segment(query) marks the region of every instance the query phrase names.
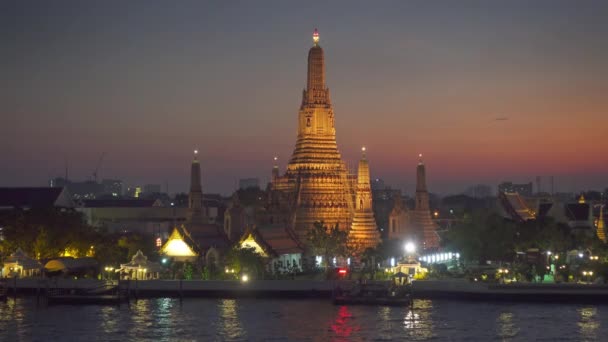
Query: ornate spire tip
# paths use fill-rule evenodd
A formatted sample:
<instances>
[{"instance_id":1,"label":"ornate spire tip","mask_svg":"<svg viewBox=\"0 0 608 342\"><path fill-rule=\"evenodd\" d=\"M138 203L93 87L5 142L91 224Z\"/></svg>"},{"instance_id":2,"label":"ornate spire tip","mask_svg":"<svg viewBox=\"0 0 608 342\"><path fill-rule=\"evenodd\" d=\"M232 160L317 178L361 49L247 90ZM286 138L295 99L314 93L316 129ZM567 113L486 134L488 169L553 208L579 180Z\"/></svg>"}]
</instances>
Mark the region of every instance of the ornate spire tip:
<instances>
[{"instance_id":1,"label":"ornate spire tip","mask_svg":"<svg viewBox=\"0 0 608 342\"><path fill-rule=\"evenodd\" d=\"M313 41L315 45L317 45L319 41L319 33L316 27L313 33Z\"/></svg>"}]
</instances>

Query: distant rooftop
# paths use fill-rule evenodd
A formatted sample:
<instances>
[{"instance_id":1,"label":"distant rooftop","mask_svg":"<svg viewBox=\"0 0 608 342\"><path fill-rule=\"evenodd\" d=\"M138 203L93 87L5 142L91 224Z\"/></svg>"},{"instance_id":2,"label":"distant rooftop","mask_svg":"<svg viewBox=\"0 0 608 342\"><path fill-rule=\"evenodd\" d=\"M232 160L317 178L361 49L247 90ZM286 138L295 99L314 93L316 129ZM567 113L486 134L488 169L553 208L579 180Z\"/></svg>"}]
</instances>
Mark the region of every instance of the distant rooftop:
<instances>
[{"instance_id":1,"label":"distant rooftop","mask_svg":"<svg viewBox=\"0 0 608 342\"><path fill-rule=\"evenodd\" d=\"M46 208L55 207L72 208L76 206L65 188L37 187L15 187L13 188L0 188L0 208L22 208L26 209L33 208Z\"/></svg>"},{"instance_id":2,"label":"distant rooftop","mask_svg":"<svg viewBox=\"0 0 608 342\"><path fill-rule=\"evenodd\" d=\"M148 207L159 206L160 201L152 199L104 199L100 200L84 200L82 205L86 208L109 208L126 207L130 208L139 207Z\"/></svg>"}]
</instances>

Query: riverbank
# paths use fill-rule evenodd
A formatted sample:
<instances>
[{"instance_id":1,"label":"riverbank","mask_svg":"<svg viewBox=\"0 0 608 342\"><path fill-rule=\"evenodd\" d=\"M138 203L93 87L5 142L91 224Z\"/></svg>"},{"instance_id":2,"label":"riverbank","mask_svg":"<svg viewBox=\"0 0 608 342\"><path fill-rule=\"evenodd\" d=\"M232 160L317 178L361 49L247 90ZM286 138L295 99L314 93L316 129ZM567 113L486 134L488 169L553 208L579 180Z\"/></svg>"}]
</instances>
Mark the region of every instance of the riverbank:
<instances>
[{"instance_id":1,"label":"riverbank","mask_svg":"<svg viewBox=\"0 0 608 342\"><path fill-rule=\"evenodd\" d=\"M248 298L331 298L335 286L347 289L354 285L355 281L275 280L253 280L248 282L228 281L176 280L149 280L143 281L121 281L120 286L133 298L165 297ZM415 281L412 286L412 296L416 299L445 299L491 301L550 302L608 303L608 286L592 284L537 284L531 283L491 284L455 279L437 280ZM60 289L71 290L96 288L106 282L87 279L78 280L66 279L9 279L7 283L9 295L44 295L48 289Z\"/></svg>"},{"instance_id":2,"label":"riverbank","mask_svg":"<svg viewBox=\"0 0 608 342\"><path fill-rule=\"evenodd\" d=\"M553 284L531 283L491 284L450 279L446 280L417 281L413 283L412 290L413 297L419 299L444 299L515 302L544 302L559 303L563 302L578 303L608 303L608 286L595 284L581 284L569 283Z\"/></svg>"}]
</instances>

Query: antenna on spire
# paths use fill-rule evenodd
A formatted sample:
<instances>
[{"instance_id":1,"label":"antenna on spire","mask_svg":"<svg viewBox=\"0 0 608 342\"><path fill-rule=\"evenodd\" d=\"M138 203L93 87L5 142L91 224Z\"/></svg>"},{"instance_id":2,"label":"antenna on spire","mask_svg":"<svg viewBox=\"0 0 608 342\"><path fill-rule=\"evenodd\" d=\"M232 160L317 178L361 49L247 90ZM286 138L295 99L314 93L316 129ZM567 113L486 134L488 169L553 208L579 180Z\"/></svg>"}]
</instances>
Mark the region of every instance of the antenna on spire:
<instances>
[{"instance_id":1,"label":"antenna on spire","mask_svg":"<svg viewBox=\"0 0 608 342\"><path fill-rule=\"evenodd\" d=\"M366 157L366 148L364 145L361 149L362 153L362 158L365 159Z\"/></svg>"},{"instance_id":2,"label":"antenna on spire","mask_svg":"<svg viewBox=\"0 0 608 342\"><path fill-rule=\"evenodd\" d=\"M422 153L419 153L418 158L419 156L419 165L422 165L423 164L422 155L423 157Z\"/></svg>"},{"instance_id":3,"label":"antenna on spire","mask_svg":"<svg viewBox=\"0 0 608 342\"><path fill-rule=\"evenodd\" d=\"M319 33L317 28L315 28L313 34L313 41L315 46L318 45L319 39Z\"/></svg>"}]
</instances>

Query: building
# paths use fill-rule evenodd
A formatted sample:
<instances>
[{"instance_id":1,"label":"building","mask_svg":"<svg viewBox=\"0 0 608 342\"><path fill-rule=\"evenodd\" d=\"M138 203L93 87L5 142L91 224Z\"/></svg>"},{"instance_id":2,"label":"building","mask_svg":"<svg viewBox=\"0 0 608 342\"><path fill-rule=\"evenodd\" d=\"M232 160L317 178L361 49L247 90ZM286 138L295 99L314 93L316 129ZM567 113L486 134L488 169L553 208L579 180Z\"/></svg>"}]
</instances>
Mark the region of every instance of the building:
<instances>
[{"instance_id":1,"label":"building","mask_svg":"<svg viewBox=\"0 0 608 342\"><path fill-rule=\"evenodd\" d=\"M82 201L82 206L78 207L77 211L81 212L89 225L96 227L105 227L109 232L132 233L151 235L166 239L170 228L177 223L185 221L186 212L185 208L177 208L164 205L160 200L146 199L118 199L88 200Z\"/></svg>"},{"instance_id":2,"label":"building","mask_svg":"<svg viewBox=\"0 0 608 342\"><path fill-rule=\"evenodd\" d=\"M272 273L293 273L302 271L302 255L304 250L295 235L283 225L270 225L248 229L243 236L239 244L242 248L254 248L255 251L267 259L267 269Z\"/></svg>"},{"instance_id":3,"label":"building","mask_svg":"<svg viewBox=\"0 0 608 342\"><path fill-rule=\"evenodd\" d=\"M171 258L175 261L194 262L199 258L200 251L197 245L188 234L184 231L184 227L177 227L176 225L173 229L169 237L160 250L160 253Z\"/></svg>"},{"instance_id":4,"label":"building","mask_svg":"<svg viewBox=\"0 0 608 342\"><path fill-rule=\"evenodd\" d=\"M50 208L54 207L61 208L74 208L76 205L70 193L66 188L48 187L16 187L12 188L0 188L0 209L23 209L25 210L35 208Z\"/></svg>"},{"instance_id":5,"label":"building","mask_svg":"<svg viewBox=\"0 0 608 342\"><path fill-rule=\"evenodd\" d=\"M355 212L355 205L357 185L357 176L349 173L338 149L336 139L335 118L329 90L326 85L324 52L319 44L319 33L315 30L313 37L313 45L310 49L308 55L307 83L303 93L298 119L297 139L294 151L284 173L281 177L277 166L273 167L270 188L269 204L264 222L285 224L288 229L292 229L299 239L303 240L315 222L322 222L330 227L336 225L342 229L350 230ZM371 197L368 205L371 209Z\"/></svg>"},{"instance_id":6,"label":"building","mask_svg":"<svg viewBox=\"0 0 608 342\"><path fill-rule=\"evenodd\" d=\"M121 197L123 194L124 189L123 188L123 183L121 180L113 179L103 179L101 183L103 187L103 193L107 195L110 195L114 197Z\"/></svg>"},{"instance_id":7,"label":"building","mask_svg":"<svg viewBox=\"0 0 608 342\"><path fill-rule=\"evenodd\" d=\"M244 179L240 179L239 182L239 189L244 190L251 188L260 188L260 182L258 178L246 178Z\"/></svg>"},{"instance_id":8,"label":"building","mask_svg":"<svg viewBox=\"0 0 608 342\"><path fill-rule=\"evenodd\" d=\"M483 184L475 184L477 185L470 186L465 192L466 195L471 197L474 198L482 198L491 197L492 195L492 190L490 186Z\"/></svg>"},{"instance_id":9,"label":"building","mask_svg":"<svg viewBox=\"0 0 608 342\"><path fill-rule=\"evenodd\" d=\"M405 239L420 240L416 233L412 228L410 221L409 211L400 194L393 199L393 207L389 215L387 237L390 239L407 240Z\"/></svg>"},{"instance_id":10,"label":"building","mask_svg":"<svg viewBox=\"0 0 608 342\"><path fill-rule=\"evenodd\" d=\"M498 193L517 193L522 196L533 196L533 183L516 184L509 181L503 182L498 185Z\"/></svg>"},{"instance_id":11,"label":"building","mask_svg":"<svg viewBox=\"0 0 608 342\"><path fill-rule=\"evenodd\" d=\"M146 194L156 194L161 193L161 185L159 184L145 184L143 188L143 193Z\"/></svg>"},{"instance_id":12,"label":"building","mask_svg":"<svg viewBox=\"0 0 608 342\"><path fill-rule=\"evenodd\" d=\"M61 188L65 187L73 197L73 198L77 200L84 199L93 199L103 194L104 192L104 185L92 180L89 180L81 182L73 182L61 177L53 178L49 182L50 187L54 187Z\"/></svg>"},{"instance_id":13,"label":"building","mask_svg":"<svg viewBox=\"0 0 608 342\"><path fill-rule=\"evenodd\" d=\"M199 152L195 150L190 171L190 192L188 195L188 208L186 216L186 222L181 226L181 234L191 240L194 248L199 251L199 255L204 256L205 265L217 269L221 266L221 257L231 245L230 241L224 232L223 225L214 222L210 223L207 217L207 211L203 205L203 189L201 183L201 166L196 156ZM174 232L178 229L176 226Z\"/></svg>"},{"instance_id":14,"label":"building","mask_svg":"<svg viewBox=\"0 0 608 342\"><path fill-rule=\"evenodd\" d=\"M426 170L422 158L422 154L420 154L417 169L417 178L415 200L415 208L409 213L412 226L412 228L417 234L417 235L422 237L422 241L424 249L435 249L439 247L439 237L437 231L437 225L433 221L431 215L429 201L429 195L426 184Z\"/></svg>"}]
</instances>

